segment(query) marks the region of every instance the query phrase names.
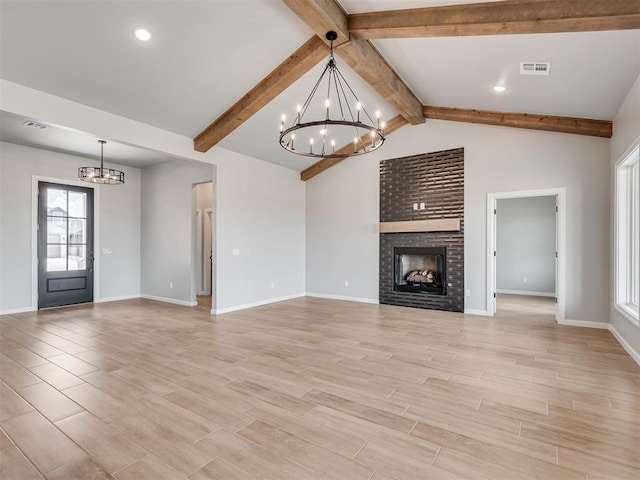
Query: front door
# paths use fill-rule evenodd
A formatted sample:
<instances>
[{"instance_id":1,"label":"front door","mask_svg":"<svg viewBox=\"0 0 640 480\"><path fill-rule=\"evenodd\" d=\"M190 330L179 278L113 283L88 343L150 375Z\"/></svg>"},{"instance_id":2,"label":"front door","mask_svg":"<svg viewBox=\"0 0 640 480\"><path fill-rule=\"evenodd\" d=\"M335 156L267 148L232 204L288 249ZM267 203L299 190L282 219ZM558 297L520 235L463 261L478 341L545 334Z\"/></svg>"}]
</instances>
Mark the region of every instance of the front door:
<instances>
[{"instance_id":1,"label":"front door","mask_svg":"<svg viewBox=\"0 0 640 480\"><path fill-rule=\"evenodd\" d=\"M39 182L38 205L38 308L93 302L93 189L45 182Z\"/></svg>"}]
</instances>

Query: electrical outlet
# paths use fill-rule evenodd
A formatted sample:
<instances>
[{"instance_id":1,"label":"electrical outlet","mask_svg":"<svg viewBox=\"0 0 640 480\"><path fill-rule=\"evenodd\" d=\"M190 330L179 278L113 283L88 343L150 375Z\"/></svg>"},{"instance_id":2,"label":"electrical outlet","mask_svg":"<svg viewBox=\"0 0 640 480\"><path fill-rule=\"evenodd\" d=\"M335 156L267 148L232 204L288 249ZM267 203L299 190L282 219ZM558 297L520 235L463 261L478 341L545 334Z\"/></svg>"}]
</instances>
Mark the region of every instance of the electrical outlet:
<instances>
[{"instance_id":1,"label":"electrical outlet","mask_svg":"<svg viewBox=\"0 0 640 480\"><path fill-rule=\"evenodd\" d=\"M471 291L470 289L466 289L465 291L465 295L466 297L470 297L471 295Z\"/></svg>"},{"instance_id":2,"label":"electrical outlet","mask_svg":"<svg viewBox=\"0 0 640 480\"><path fill-rule=\"evenodd\" d=\"M169 282L169 288L172 289L173 289L173 282Z\"/></svg>"},{"instance_id":3,"label":"electrical outlet","mask_svg":"<svg viewBox=\"0 0 640 480\"><path fill-rule=\"evenodd\" d=\"M528 279L526 276L524 277L523 278L523 283L527 283Z\"/></svg>"},{"instance_id":4,"label":"electrical outlet","mask_svg":"<svg viewBox=\"0 0 640 480\"><path fill-rule=\"evenodd\" d=\"M275 288L275 283L272 281L270 284L270 288L273 289Z\"/></svg>"},{"instance_id":5,"label":"electrical outlet","mask_svg":"<svg viewBox=\"0 0 640 480\"><path fill-rule=\"evenodd\" d=\"M349 281L347 280L344 281L344 286L347 287L349 286Z\"/></svg>"},{"instance_id":6,"label":"electrical outlet","mask_svg":"<svg viewBox=\"0 0 640 480\"><path fill-rule=\"evenodd\" d=\"M239 256L240 254L240 249L232 249L232 255L235 256Z\"/></svg>"},{"instance_id":7,"label":"electrical outlet","mask_svg":"<svg viewBox=\"0 0 640 480\"><path fill-rule=\"evenodd\" d=\"M110 248L103 248L103 255L109 255L113 253L113 250Z\"/></svg>"}]
</instances>

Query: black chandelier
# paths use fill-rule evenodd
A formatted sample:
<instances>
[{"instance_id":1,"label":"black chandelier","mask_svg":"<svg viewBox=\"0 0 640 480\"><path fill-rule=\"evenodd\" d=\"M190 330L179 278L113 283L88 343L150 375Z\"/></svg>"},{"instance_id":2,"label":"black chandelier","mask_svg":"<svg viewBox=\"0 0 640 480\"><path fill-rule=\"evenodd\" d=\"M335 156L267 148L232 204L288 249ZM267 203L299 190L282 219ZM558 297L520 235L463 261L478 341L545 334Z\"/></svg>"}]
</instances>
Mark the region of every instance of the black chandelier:
<instances>
[{"instance_id":1,"label":"black chandelier","mask_svg":"<svg viewBox=\"0 0 640 480\"><path fill-rule=\"evenodd\" d=\"M282 115L279 140L280 145L289 152L304 156L320 158L326 157L341 158L369 153L378 149L385 142L384 123L380 119L380 112L376 112L376 121L371 117L337 67L333 52L333 42L337 37L336 31L329 31L325 36L331 43L329 59L327 65L304 103L297 106L297 112L291 126L285 127L286 115ZM319 90L327 93L324 102L313 100ZM307 118L317 118L317 120L307 120ZM341 145L336 151L336 144ZM327 85L323 86L325 78Z\"/></svg>"},{"instance_id":2,"label":"black chandelier","mask_svg":"<svg viewBox=\"0 0 640 480\"><path fill-rule=\"evenodd\" d=\"M100 161L100 167L80 167L78 170L78 179L83 181L101 184L124 184L124 172L109 168L105 168L103 165L103 154L104 144L106 144L106 140L97 140L101 144Z\"/></svg>"}]
</instances>

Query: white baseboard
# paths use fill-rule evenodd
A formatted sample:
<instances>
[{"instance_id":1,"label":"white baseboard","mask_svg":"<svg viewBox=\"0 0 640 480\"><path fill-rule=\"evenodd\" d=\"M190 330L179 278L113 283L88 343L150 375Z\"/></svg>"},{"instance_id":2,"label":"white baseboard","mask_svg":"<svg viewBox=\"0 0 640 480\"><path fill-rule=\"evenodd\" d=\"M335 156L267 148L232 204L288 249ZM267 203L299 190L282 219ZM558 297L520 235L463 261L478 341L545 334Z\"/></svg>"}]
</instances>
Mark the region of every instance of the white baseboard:
<instances>
[{"instance_id":1,"label":"white baseboard","mask_svg":"<svg viewBox=\"0 0 640 480\"><path fill-rule=\"evenodd\" d=\"M499 289L498 288L497 293L502 294L508 294L528 296L550 297L553 298L555 297L555 293L549 293L539 292L527 291L505 290Z\"/></svg>"},{"instance_id":2,"label":"white baseboard","mask_svg":"<svg viewBox=\"0 0 640 480\"><path fill-rule=\"evenodd\" d=\"M0 315L7 315L23 313L36 311L37 309L38 308L30 307L23 307L21 308L1 310L0 311Z\"/></svg>"},{"instance_id":3,"label":"white baseboard","mask_svg":"<svg viewBox=\"0 0 640 480\"><path fill-rule=\"evenodd\" d=\"M590 322L586 321L565 319L564 320L556 322L561 325L590 328L609 330L616 339L629 355L640 365L640 355L619 333L612 324L603 322Z\"/></svg>"},{"instance_id":4,"label":"white baseboard","mask_svg":"<svg viewBox=\"0 0 640 480\"><path fill-rule=\"evenodd\" d=\"M578 320L564 319L562 320L557 320L557 323L561 325L570 326L589 328L602 329L608 330L610 325L609 323L603 322L594 322Z\"/></svg>"},{"instance_id":5,"label":"white baseboard","mask_svg":"<svg viewBox=\"0 0 640 480\"><path fill-rule=\"evenodd\" d=\"M612 324L608 324L609 329L612 334L621 345L634 360L640 365L640 353L635 350L620 334L615 328Z\"/></svg>"},{"instance_id":6,"label":"white baseboard","mask_svg":"<svg viewBox=\"0 0 640 480\"><path fill-rule=\"evenodd\" d=\"M246 309L260 306L280 302L297 298L303 297L306 295L303 293L297 293L299 294L294 294L255 302L218 309L212 309L210 314L218 315L222 314Z\"/></svg>"},{"instance_id":7,"label":"white baseboard","mask_svg":"<svg viewBox=\"0 0 640 480\"><path fill-rule=\"evenodd\" d=\"M464 310L464 314L474 315L485 316L493 316L486 310L466 309Z\"/></svg>"},{"instance_id":8,"label":"white baseboard","mask_svg":"<svg viewBox=\"0 0 640 480\"><path fill-rule=\"evenodd\" d=\"M141 294L140 297L141 298L173 304L190 307L196 306L197 302L186 301L175 299L163 297Z\"/></svg>"},{"instance_id":9,"label":"white baseboard","mask_svg":"<svg viewBox=\"0 0 640 480\"><path fill-rule=\"evenodd\" d=\"M379 299L374 299L359 297L352 297L346 296L325 294L315 293L306 293L306 296L311 297L327 299L340 300L356 302L372 304L379 304Z\"/></svg>"},{"instance_id":10,"label":"white baseboard","mask_svg":"<svg viewBox=\"0 0 640 480\"><path fill-rule=\"evenodd\" d=\"M133 295L128 295L95 299L90 303L105 303L109 302L127 300L141 298L141 294L135 294ZM39 309L36 307L25 307L21 308L4 310L0 310L0 315L6 315L22 313L37 311Z\"/></svg>"},{"instance_id":11,"label":"white baseboard","mask_svg":"<svg viewBox=\"0 0 640 480\"><path fill-rule=\"evenodd\" d=\"M128 295L111 297L107 297L94 300L94 303L104 303L109 302L126 300L142 298L140 294L135 294L133 295Z\"/></svg>"}]
</instances>

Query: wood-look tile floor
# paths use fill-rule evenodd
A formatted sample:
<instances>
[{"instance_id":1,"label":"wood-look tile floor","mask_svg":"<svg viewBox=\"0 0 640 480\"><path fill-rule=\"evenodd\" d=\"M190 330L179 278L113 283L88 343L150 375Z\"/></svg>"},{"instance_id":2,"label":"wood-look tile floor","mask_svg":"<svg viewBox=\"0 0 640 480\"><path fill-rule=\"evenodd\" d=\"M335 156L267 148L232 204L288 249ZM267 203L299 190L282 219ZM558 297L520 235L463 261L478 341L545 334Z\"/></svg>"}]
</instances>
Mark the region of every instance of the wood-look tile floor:
<instances>
[{"instance_id":1,"label":"wood-look tile floor","mask_svg":"<svg viewBox=\"0 0 640 480\"><path fill-rule=\"evenodd\" d=\"M124 480L287 479L394 480L429 479L640 479L640 369L607 331L557 326L544 302L531 310L500 307L494 318L308 298L303 298L219 316L210 316L206 307L185 308L142 299L1 316L0 446L2 479L113 479Z\"/></svg>"}]
</instances>

